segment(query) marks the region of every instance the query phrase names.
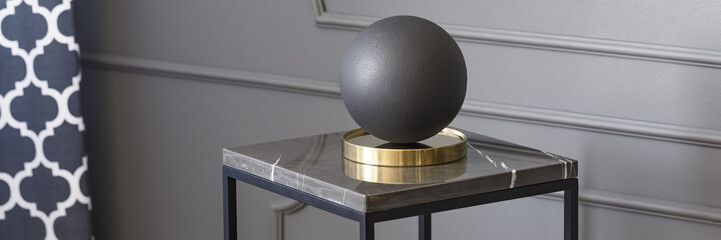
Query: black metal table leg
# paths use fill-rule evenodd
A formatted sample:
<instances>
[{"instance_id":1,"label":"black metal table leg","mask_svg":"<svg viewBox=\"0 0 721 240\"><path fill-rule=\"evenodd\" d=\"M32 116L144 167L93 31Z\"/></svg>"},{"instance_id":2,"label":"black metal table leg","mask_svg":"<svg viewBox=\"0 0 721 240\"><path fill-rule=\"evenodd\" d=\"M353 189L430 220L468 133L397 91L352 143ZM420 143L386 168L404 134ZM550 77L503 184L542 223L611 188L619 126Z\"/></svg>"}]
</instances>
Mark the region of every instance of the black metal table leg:
<instances>
[{"instance_id":1,"label":"black metal table leg","mask_svg":"<svg viewBox=\"0 0 721 240\"><path fill-rule=\"evenodd\" d=\"M419 231L419 240L431 240L431 215L430 213L428 214L420 215L418 221L419 219L419 225L418 223Z\"/></svg>"},{"instance_id":2,"label":"black metal table leg","mask_svg":"<svg viewBox=\"0 0 721 240\"><path fill-rule=\"evenodd\" d=\"M570 185L564 192L564 240L578 240L578 183L577 179L573 179L573 181Z\"/></svg>"},{"instance_id":3,"label":"black metal table leg","mask_svg":"<svg viewBox=\"0 0 721 240\"><path fill-rule=\"evenodd\" d=\"M236 179L233 178L227 175L225 168L223 171L223 185L224 219L224 240L237 240L237 212L236 189Z\"/></svg>"},{"instance_id":4,"label":"black metal table leg","mask_svg":"<svg viewBox=\"0 0 721 240\"><path fill-rule=\"evenodd\" d=\"M359 220L360 226L360 240L374 240L374 226L375 222L371 221L367 218L363 217L363 218Z\"/></svg>"}]
</instances>

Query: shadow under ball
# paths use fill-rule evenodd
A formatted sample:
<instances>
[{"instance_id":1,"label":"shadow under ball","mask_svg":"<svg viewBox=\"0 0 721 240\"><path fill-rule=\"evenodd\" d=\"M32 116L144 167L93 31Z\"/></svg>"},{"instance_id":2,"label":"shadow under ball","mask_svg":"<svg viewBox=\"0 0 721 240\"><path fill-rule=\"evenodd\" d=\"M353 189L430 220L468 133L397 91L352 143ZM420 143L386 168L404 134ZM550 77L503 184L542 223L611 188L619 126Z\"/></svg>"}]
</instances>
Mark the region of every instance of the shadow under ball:
<instances>
[{"instance_id":1,"label":"shadow under ball","mask_svg":"<svg viewBox=\"0 0 721 240\"><path fill-rule=\"evenodd\" d=\"M460 110L465 97L467 81L467 76L464 58L454 39L444 30L432 22L418 17L408 16L395 16L382 19L368 26L354 39L344 57L341 65L340 84L341 95L344 103L351 116L358 125L374 136L393 143L412 143L431 137L450 124Z\"/></svg>"}]
</instances>

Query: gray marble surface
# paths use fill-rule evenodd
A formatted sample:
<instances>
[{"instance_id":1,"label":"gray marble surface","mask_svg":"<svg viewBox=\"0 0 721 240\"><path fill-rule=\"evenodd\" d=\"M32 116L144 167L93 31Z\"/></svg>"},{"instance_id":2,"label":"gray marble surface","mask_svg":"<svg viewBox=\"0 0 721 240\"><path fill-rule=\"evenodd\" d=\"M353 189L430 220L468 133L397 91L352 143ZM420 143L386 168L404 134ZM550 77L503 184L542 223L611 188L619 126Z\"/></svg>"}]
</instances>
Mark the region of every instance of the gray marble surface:
<instances>
[{"instance_id":1,"label":"gray marble surface","mask_svg":"<svg viewBox=\"0 0 721 240\"><path fill-rule=\"evenodd\" d=\"M365 179L374 179L366 175L381 172L387 176L398 176L392 179L393 184L362 181L346 174L348 169L356 169L349 172L355 173L359 170L368 170L367 166L360 168L342 157L341 148L343 132L339 132L224 149L224 165L285 185L359 211L370 212L469 195L564 179L577 177L577 161L572 159L506 142L470 132L461 130L469 137L468 151L466 159L442 165L410 168L386 168L364 173ZM395 184L405 182L411 184Z\"/></svg>"}]
</instances>

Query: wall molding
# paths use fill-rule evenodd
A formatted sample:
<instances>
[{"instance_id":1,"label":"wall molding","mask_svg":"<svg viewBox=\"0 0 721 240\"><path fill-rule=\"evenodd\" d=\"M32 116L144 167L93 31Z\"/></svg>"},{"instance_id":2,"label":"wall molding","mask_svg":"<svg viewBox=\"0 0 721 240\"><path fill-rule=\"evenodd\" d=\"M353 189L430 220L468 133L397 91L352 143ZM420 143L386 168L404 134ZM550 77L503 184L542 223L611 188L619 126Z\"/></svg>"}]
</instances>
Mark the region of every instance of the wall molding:
<instances>
[{"instance_id":1,"label":"wall molding","mask_svg":"<svg viewBox=\"0 0 721 240\"><path fill-rule=\"evenodd\" d=\"M586 114L536 108L472 100L466 100L460 114L505 120L551 126L634 137L712 147L721 147L721 131L649 122Z\"/></svg>"},{"instance_id":2,"label":"wall molding","mask_svg":"<svg viewBox=\"0 0 721 240\"><path fill-rule=\"evenodd\" d=\"M322 95L335 97L340 95L338 83L314 80L285 76L238 70L234 70L173 62L167 61L102 53L85 52L81 53L82 66L94 67L125 72L159 76L181 79L205 81L247 86L286 91L308 93L316 95Z\"/></svg>"},{"instance_id":3,"label":"wall molding","mask_svg":"<svg viewBox=\"0 0 721 240\"><path fill-rule=\"evenodd\" d=\"M275 228L274 235L276 240L284 240L285 235L284 230L285 221L284 217L288 214L291 214L298 211L303 208L306 204L291 199L285 198L280 199L272 200L269 203L271 209L274 213L275 223Z\"/></svg>"},{"instance_id":4,"label":"wall molding","mask_svg":"<svg viewBox=\"0 0 721 240\"><path fill-rule=\"evenodd\" d=\"M721 208L717 208L679 202L637 196L590 189L584 189L579 191L579 203L592 206L623 211L690 221L717 225L721 225ZM563 201L563 193L557 192L555 193L540 195L540 198L552 199L560 201Z\"/></svg>"},{"instance_id":5,"label":"wall molding","mask_svg":"<svg viewBox=\"0 0 721 240\"><path fill-rule=\"evenodd\" d=\"M721 147L721 131L664 124L577 113L518 106L467 99L461 109L460 114L474 116L582 130L673 142L714 147ZM174 78L215 82L310 94L333 97L338 98L340 94L338 82L331 82L247 71L218 68L156 60L100 53L84 52L81 57L84 66L101 68L135 73L155 75Z\"/></svg>"},{"instance_id":6,"label":"wall molding","mask_svg":"<svg viewBox=\"0 0 721 240\"><path fill-rule=\"evenodd\" d=\"M705 146L721 147L721 131L685 127L575 113L541 109L472 100L467 100L461 110L461 114L489 118L597 132ZM82 58L83 67L98 68L132 73L199 81L205 81L255 87L338 98L340 94L337 82L322 81L246 71L209 67L101 53L83 52ZM721 225L721 208L717 208L617 194L592 190L582 190L579 199L583 204L639 213ZM563 195L549 194L548 198L556 198Z\"/></svg>"},{"instance_id":7,"label":"wall molding","mask_svg":"<svg viewBox=\"0 0 721 240\"><path fill-rule=\"evenodd\" d=\"M716 225L721 225L721 209L717 208L671 201L636 196L589 189L584 189L579 191L579 200L580 204L616 210L669 218ZM276 223L275 228L276 240L283 240L284 234L283 230L284 222L283 218L285 214L290 214L299 210L308 204L289 199L281 199L270 202L271 208L274 212ZM563 202L564 196L562 192L554 192L556 193L545 194L534 197L538 198L549 199Z\"/></svg>"},{"instance_id":8,"label":"wall molding","mask_svg":"<svg viewBox=\"0 0 721 240\"><path fill-rule=\"evenodd\" d=\"M721 52L717 51L659 45L600 39L528 32L446 24L439 24L455 38L460 41L519 47L598 55L637 59L708 67L721 68ZM316 14L316 25L320 27L359 30L380 19L354 15L328 12L325 6L324 0L312 0Z\"/></svg>"}]
</instances>

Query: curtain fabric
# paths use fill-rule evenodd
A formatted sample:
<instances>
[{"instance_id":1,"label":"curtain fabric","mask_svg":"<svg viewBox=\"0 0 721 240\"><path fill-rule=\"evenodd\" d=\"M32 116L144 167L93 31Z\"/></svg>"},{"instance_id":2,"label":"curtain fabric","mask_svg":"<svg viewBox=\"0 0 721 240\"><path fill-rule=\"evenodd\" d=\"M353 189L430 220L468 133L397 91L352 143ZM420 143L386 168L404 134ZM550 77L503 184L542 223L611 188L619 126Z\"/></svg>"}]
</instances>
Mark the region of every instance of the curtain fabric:
<instances>
[{"instance_id":1,"label":"curtain fabric","mask_svg":"<svg viewBox=\"0 0 721 240\"><path fill-rule=\"evenodd\" d=\"M84 126L80 111L79 85L81 77L79 66L79 47L75 40L74 17L71 0L0 0L0 239L91 239L90 211L91 207L87 184L88 161L83 144Z\"/></svg>"}]
</instances>

